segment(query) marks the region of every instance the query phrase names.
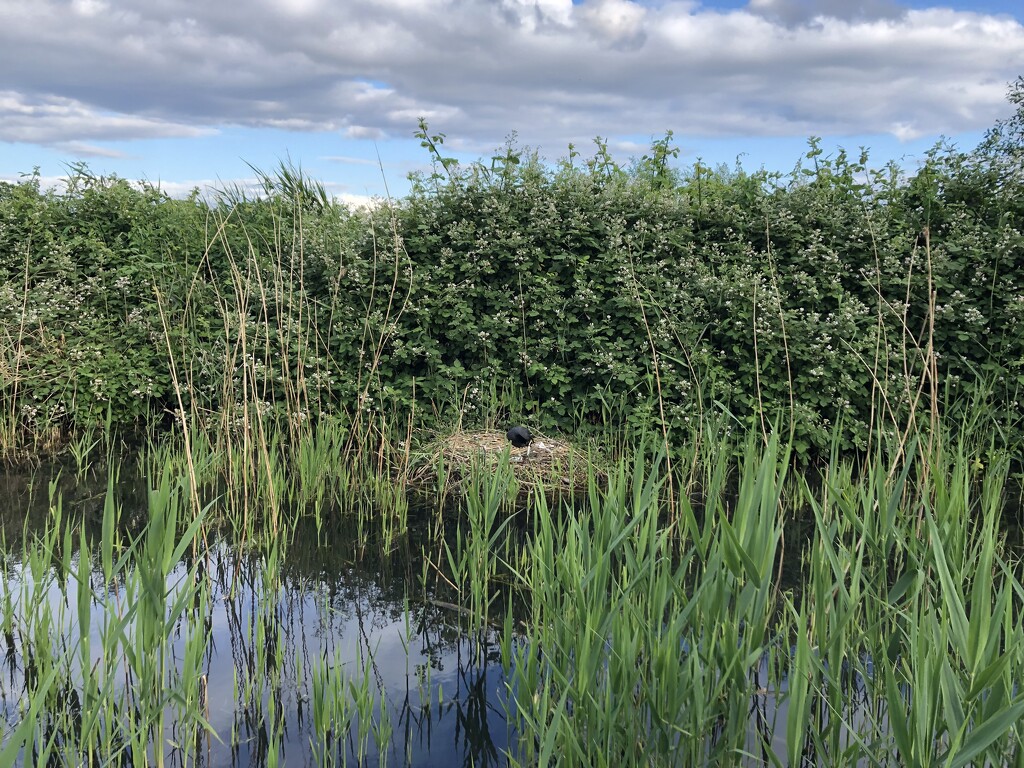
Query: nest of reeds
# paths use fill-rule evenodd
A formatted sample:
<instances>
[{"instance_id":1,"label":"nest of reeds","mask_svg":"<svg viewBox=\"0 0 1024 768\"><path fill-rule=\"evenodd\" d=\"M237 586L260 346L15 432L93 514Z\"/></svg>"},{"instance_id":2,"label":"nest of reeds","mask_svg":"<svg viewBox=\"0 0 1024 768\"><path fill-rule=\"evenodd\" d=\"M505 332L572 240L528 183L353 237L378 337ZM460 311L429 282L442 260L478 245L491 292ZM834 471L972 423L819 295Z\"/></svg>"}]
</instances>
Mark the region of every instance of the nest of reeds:
<instances>
[{"instance_id":1,"label":"nest of reeds","mask_svg":"<svg viewBox=\"0 0 1024 768\"><path fill-rule=\"evenodd\" d=\"M536 434L529 448L513 447L503 432L487 430L473 431L459 431L440 438L429 446L418 465L410 472L409 482L412 487L421 490L437 489L443 493L459 492L472 467L497 467L507 453L508 464L519 484L520 496L528 494L539 488L554 495L572 495L586 491L589 474L593 473L603 479L604 473L589 465L590 457L586 450L580 450L567 441ZM444 466L444 488L438 488L438 468Z\"/></svg>"}]
</instances>

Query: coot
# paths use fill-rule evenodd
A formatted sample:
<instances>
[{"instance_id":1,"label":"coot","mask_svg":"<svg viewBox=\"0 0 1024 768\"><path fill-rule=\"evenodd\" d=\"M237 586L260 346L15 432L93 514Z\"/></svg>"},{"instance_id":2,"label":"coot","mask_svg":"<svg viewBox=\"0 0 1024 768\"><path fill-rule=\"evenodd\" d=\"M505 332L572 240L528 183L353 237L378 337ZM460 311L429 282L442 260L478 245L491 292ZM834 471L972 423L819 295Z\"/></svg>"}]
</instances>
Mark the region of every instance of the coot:
<instances>
[{"instance_id":1,"label":"coot","mask_svg":"<svg viewBox=\"0 0 1024 768\"><path fill-rule=\"evenodd\" d=\"M528 428L520 425L510 428L506 434L507 437L513 446L519 448L528 447L532 441L533 437Z\"/></svg>"}]
</instances>

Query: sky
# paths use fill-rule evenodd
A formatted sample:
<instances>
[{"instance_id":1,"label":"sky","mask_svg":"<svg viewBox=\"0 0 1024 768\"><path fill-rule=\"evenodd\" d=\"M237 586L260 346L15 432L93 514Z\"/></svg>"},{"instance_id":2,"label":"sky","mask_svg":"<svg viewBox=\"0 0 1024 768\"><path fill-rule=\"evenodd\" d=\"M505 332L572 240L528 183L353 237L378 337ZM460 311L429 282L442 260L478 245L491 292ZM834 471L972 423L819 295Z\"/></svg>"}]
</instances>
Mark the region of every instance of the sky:
<instances>
[{"instance_id":1,"label":"sky","mask_svg":"<svg viewBox=\"0 0 1024 768\"><path fill-rule=\"evenodd\" d=\"M1005 97L1010 83L1024 73L1024 3L1015 0L579 0L119 0L0 0L0 179L15 180L37 168L45 184L55 183L73 163L85 162L93 173L157 183L173 196L198 188L251 183L255 168L271 172L282 160L300 168L348 203L407 192L409 172L429 169L429 157L414 135L420 116L445 137L445 152L464 161L488 158L512 136L552 163L567 155L570 143L586 158L600 136L620 161L639 156L671 129L681 168L697 161L789 171L806 151L808 136L821 136L826 153L868 147L872 165L894 160L911 170L941 137L969 150L996 121L1013 113Z\"/></svg>"}]
</instances>

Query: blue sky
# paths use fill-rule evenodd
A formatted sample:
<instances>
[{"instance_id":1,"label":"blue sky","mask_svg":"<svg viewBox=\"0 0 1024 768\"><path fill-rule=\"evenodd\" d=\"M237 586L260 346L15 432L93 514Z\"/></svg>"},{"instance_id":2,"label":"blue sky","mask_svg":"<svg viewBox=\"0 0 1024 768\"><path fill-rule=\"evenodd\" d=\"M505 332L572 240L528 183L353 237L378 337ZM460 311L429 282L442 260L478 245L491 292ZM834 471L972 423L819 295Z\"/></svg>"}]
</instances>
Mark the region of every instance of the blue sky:
<instances>
[{"instance_id":1,"label":"blue sky","mask_svg":"<svg viewBox=\"0 0 1024 768\"><path fill-rule=\"evenodd\" d=\"M248 183L254 176L249 164L269 171L287 157L346 201L407 190L406 174L429 163L413 134L420 115L445 134L451 154L466 160L487 156L511 135L553 161L565 155L570 142L587 155L599 135L622 160L643 153L651 140L673 130L682 165L741 161L747 167L790 170L805 150L808 136L822 136L826 151L867 146L876 164L894 159L911 168L942 135L969 149L997 119L1008 116L1007 85L1024 72L1024 9L1009 0L955 0L945 5L918 0L659 0L245 0L227 5L187 0L0 0L0 178L13 179L36 168L52 184L77 160L96 172L158 182L174 195L197 185Z\"/></svg>"}]
</instances>

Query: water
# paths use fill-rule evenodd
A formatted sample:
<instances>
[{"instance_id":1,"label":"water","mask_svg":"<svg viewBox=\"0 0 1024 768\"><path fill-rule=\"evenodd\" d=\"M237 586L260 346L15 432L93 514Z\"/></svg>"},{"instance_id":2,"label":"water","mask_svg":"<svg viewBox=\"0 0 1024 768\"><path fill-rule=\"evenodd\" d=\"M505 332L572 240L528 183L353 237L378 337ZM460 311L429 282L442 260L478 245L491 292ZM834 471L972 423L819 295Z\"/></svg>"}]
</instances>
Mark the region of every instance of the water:
<instances>
[{"instance_id":1,"label":"water","mask_svg":"<svg viewBox=\"0 0 1024 768\"><path fill-rule=\"evenodd\" d=\"M433 531L434 509L411 513L408 533L388 541L374 537L372 524L359 528L351 518L331 517L319 529L308 517L293 530L282 561L270 562L265 548L241 546L231 532L211 530L204 553L187 552L166 577L169 603L197 572L206 597L175 620L168 645L172 668L184 667L189 633L202 632L207 642L198 668L203 680L202 714L211 731L181 725L171 709L158 747L168 765L227 766L387 765L392 766L503 766L520 753L510 676L503 670L500 627L471 633L450 589L444 589L442 543ZM78 479L54 466L34 472L0 472L0 518L3 538L0 595L41 577L21 560L21 539L43 536L52 525L50 497L62 497L64 520L82 524L87 540L99 540L107 485L106 476ZM786 755L787 683L784 675L768 675L767 662L753 672L744 765L772 764L766 749ZM56 580L49 571L43 602L54 618L55 652L70 658L73 679L100 664L105 617L93 617L88 634L92 651L85 660L77 656L79 584L73 576ZM21 719L31 662L17 633L0 644L0 751ZM106 584L96 551L79 551L76 532L66 553L58 540L52 558L85 565L94 614L121 609L129 602L123 583ZM149 515L146 479L126 474L115 486L122 507L121 532L125 539L143 534ZM855 672L842 691L847 708L839 714L850 739L873 706ZM327 687L350 708L341 728L329 733L317 723L318 692ZM800 528L787 532L790 556L781 569L783 588L792 590L800 580ZM856 667L871 676L872 661L864 657ZM116 681L122 689L133 684L122 675ZM15 618L28 607L14 603ZM499 601L492 616L506 615ZM885 711L872 715L885 726ZM681 654L694 650L682 642Z\"/></svg>"},{"instance_id":2,"label":"water","mask_svg":"<svg viewBox=\"0 0 1024 768\"><path fill-rule=\"evenodd\" d=\"M199 571L210 587L205 611L187 610L176 623L170 646L172 659L182 659L188 629L200 624L210 640L201 667L206 679L207 719L217 736L203 734L191 744L188 764L205 766L324 765L498 766L507 764L506 751L513 747L515 736L507 721L510 704L495 629L467 635L461 614L423 590L420 548L408 546L423 530L415 530L389 552L360 542L351 524L319 531L311 524L298 528L274 584L264 584L266 562L263 553L239 548L226 539L213 541ZM19 559L22 531L39 535L49 519L49 502L44 473L7 475L0 478L5 539L3 555L4 588L15 591L32 577ZM358 714L346 734L319 734L313 719L314 676L329 675L344 691L367 690L373 705L362 722L371 731L361 744ZM59 478L65 520L81 520L89 535L98 536L107 481L77 482ZM7 723L16 723L25 686L26 662L16 637L0 673L0 714ZM74 578L49 582L45 596L67 637L74 637L79 586ZM126 535L141 529L146 510L145 481L131 477L119 484ZM172 746L195 736L176 732L173 721L165 729L167 764L178 764L181 751ZM102 595L105 582L95 552L73 552L75 567L83 556L91 560L91 587ZM168 576L172 598L193 564L187 556ZM103 621L92 621L90 633L94 664L100 653ZM279 717L276 729L267 727L270 698ZM422 522L413 514L414 529Z\"/></svg>"},{"instance_id":3,"label":"water","mask_svg":"<svg viewBox=\"0 0 1024 768\"><path fill-rule=\"evenodd\" d=\"M207 666L210 722L217 734L238 734L238 744L231 750L214 744L209 747L209 765L262 765L268 748L263 703L249 705L234 698L233 683L253 670L258 675L257 622L269 624L271 643L280 643L284 664L265 673L276 680L262 695L276 697L276 707L285 714L280 752L287 765L309 765L318 750L311 747L324 739L315 730L310 711L313 666L321 662L351 685L359 687L367 674L376 699L373 720L380 723L382 705L394 733L380 745L370 738L365 761L371 765L381 762L379 750L386 750L388 765L498 765L508 744L504 679L492 636L467 639L449 611L428 603L406 603L404 593L416 591L398 574L357 561L329 563L306 561L307 568L290 566L277 589L267 589L260 579L260 563L236 556L227 546L217 546L211 558L215 574L209 625L212 652ZM350 742L340 747L353 759L359 750Z\"/></svg>"}]
</instances>

